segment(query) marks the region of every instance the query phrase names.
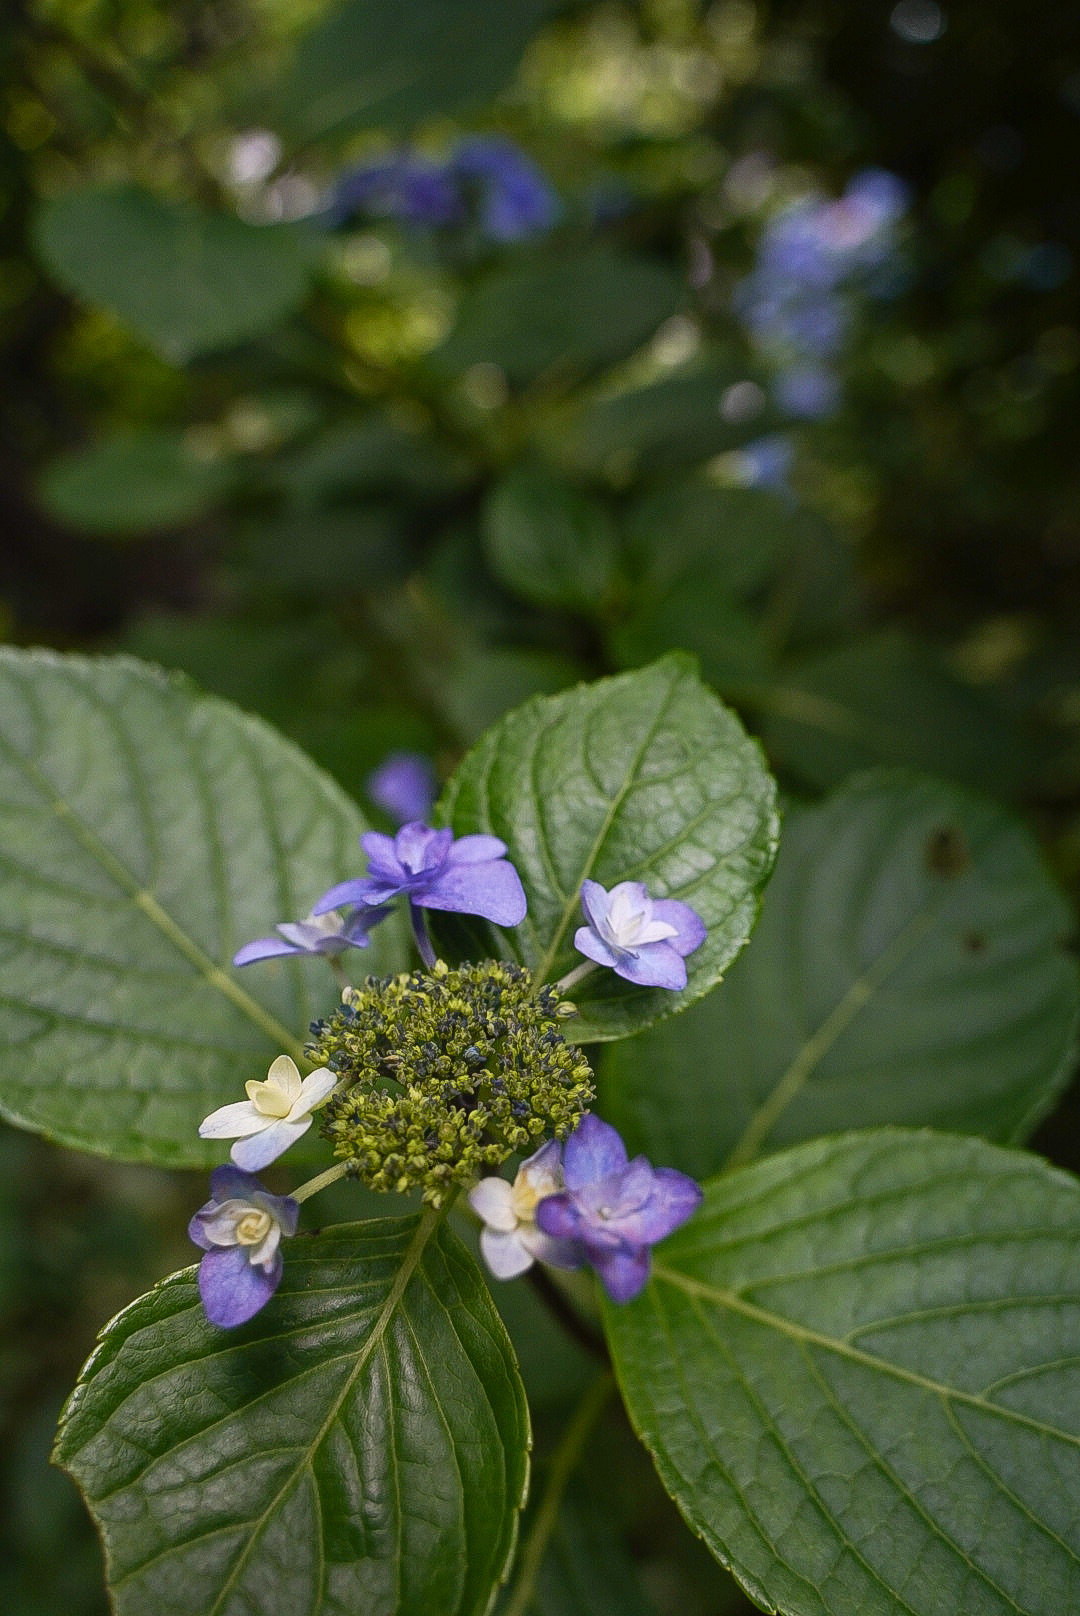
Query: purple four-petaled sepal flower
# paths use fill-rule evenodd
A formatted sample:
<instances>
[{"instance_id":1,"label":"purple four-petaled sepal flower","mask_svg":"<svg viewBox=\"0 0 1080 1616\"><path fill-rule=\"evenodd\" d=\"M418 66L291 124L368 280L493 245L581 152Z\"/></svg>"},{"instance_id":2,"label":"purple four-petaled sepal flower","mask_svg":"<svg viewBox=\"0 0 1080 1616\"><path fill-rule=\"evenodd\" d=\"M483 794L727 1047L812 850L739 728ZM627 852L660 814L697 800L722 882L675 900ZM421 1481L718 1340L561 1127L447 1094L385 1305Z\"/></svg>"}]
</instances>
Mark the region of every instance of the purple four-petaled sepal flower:
<instances>
[{"instance_id":1,"label":"purple four-petaled sepal flower","mask_svg":"<svg viewBox=\"0 0 1080 1616\"><path fill-rule=\"evenodd\" d=\"M239 967L272 957L300 955L337 955L350 947L362 948L369 946L371 929L391 912L387 907L360 907L344 914L334 908L306 916L301 922L279 924L276 929L280 936L260 938L242 946L233 957L233 965Z\"/></svg>"},{"instance_id":2,"label":"purple four-petaled sepal flower","mask_svg":"<svg viewBox=\"0 0 1080 1616\"><path fill-rule=\"evenodd\" d=\"M280 1283L282 1272L281 1238L296 1234L300 1204L292 1198L272 1195L255 1176L229 1164L216 1168L211 1177L211 1198L190 1220L188 1235L205 1253L199 1268L198 1285L209 1322L230 1329L248 1321L268 1302Z\"/></svg>"},{"instance_id":3,"label":"purple four-petaled sepal flower","mask_svg":"<svg viewBox=\"0 0 1080 1616\"><path fill-rule=\"evenodd\" d=\"M565 1143L563 1157L564 1190L540 1201L535 1213L538 1230L556 1240L576 1243L598 1274L610 1298L616 1302L628 1302L643 1289L650 1271L650 1248L687 1220L700 1204L704 1193L695 1181L675 1169L653 1168L643 1155L630 1160L618 1131L591 1113L586 1115Z\"/></svg>"},{"instance_id":4,"label":"purple four-petaled sepal flower","mask_svg":"<svg viewBox=\"0 0 1080 1616\"><path fill-rule=\"evenodd\" d=\"M576 930L574 947L595 962L612 968L618 975L638 985L680 990L686 986L687 974L684 959L705 940L708 928L694 909L679 900L650 898L644 883L621 882L608 891L602 885L587 878L581 885L581 902L587 925Z\"/></svg>"},{"instance_id":5,"label":"purple four-petaled sepal flower","mask_svg":"<svg viewBox=\"0 0 1080 1616\"><path fill-rule=\"evenodd\" d=\"M493 835L473 834L455 839L450 828L435 830L419 822L410 822L392 836L372 831L361 836L361 845L368 858L368 875L341 883L323 895L312 911L319 915L342 903L379 905L402 893L406 894L411 906L476 915L502 926L518 925L526 913L526 898L518 873L506 858L507 845Z\"/></svg>"},{"instance_id":6,"label":"purple four-petaled sepal flower","mask_svg":"<svg viewBox=\"0 0 1080 1616\"><path fill-rule=\"evenodd\" d=\"M431 761L421 754L407 751L396 751L389 754L380 766L367 777L366 788L371 801L400 824L425 820L435 800L436 780Z\"/></svg>"}]
</instances>

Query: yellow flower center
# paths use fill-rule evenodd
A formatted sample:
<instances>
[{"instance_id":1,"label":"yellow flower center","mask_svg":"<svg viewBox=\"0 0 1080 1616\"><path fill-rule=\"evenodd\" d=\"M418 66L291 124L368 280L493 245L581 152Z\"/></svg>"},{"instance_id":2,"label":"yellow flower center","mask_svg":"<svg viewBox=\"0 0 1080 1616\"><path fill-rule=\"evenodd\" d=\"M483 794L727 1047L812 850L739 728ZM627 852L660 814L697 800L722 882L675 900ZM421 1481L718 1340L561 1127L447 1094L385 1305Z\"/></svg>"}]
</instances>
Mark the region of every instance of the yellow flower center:
<instances>
[{"instance_id":1,"label":"yellow flower center","mask_svg":"<svg viewBox=\"0 0 1080 1616\"><path fill-rule=\"evenodd\" d=\"M271 1118L278 1119L287 1117L292 1108L292 1101L284 1090L276 1084L266 1081L250 1080L245 1085L248 1098L260 1114Z\"/></svg>"},{"instance_id":2,"label":"yellow flower center","mask_svg":"<svg viewBox=\"0 0 1080 1616\"><path fill-rule=\"evenodd\" d=\"M259 1244L269 1233L273 1221L269 1213L264 1210L252 1209L243 1215L236 1224L236 1233L237 1243L242 1246L253 1246Z\"/></svg>"}]
</instances>

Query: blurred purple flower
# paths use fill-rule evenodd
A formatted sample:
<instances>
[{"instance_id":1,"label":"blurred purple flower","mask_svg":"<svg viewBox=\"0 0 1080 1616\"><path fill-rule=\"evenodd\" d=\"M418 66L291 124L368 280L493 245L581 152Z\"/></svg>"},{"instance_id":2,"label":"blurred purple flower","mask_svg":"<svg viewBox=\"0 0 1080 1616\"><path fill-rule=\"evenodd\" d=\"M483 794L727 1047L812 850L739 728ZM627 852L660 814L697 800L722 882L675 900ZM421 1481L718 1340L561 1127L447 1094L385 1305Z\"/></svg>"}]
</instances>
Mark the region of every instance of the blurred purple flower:
<instances>
[{"instance_id":1,"label":"blurred purple flower","mask_svg":"<svg viewBox=\"0 0 1080 1616\"><path fill-rule=\"evenodd\" d=\"M788 479L794 460L794 444L785 434L776 433L763 436L744 445L736 452L740 473L739 480L744 486L766 488L778 493L790 500L794 497L788 483Z\"/></svg>"},{"instance_id":2,"label":"blurred purple flower","mask_svg":"<svg viewBox=\"0 0 1080 1616\"><path fill-rule=\"evenodd\" d=\"M773 391L776 402L787 414L804 419L822 419L834 414L840 403L841 391L839 380L833 373L818 365L802 365L783 370L774 380Z\"/></svg>"},{"instance_id":3,"label":"blurred purple flower","mask_svg":"<svg viewBox=\"0 0 1080 1616\"><path fill-rule=\"evenodd\" d=\"M388 156L357 165L338 177L330 201L330 211L336 222L343 222L357 213L401 219L412 224L443 226L458 222L463 214L461 194L453 173L446 166L404 149Z\"/></svg>"},{"instance_id":4,"label":"blurred purple flower","mask_svg":"<svg viewBox=\"0 0 1080 1616\"><path fill-rule=\"evenodd\" d=\"M280 936L260 938L242 946L233 957L233 965L239 967L271 957L297 955L338 955L349 947L363 948L370 944L370 930L391 912L388 908L365 907L344 915L335 908L317 914L311 913L301 922L279 924L276 929Z\"/></svg>"},{"instance_id":5,"label":"blurred purple flower","mask_svg":"<svg viewBox=\"0 0 1080 1616\"><path fill-rule=\"evenodd\" d=\"M401 824L425 820L435 800L436 780L431 762L421 754L408 751L396 751L389 754L378 768L368 775L366 782L367 793L373 803Z\"/></svg>"},{"instance_id":6,"label":"blurred purple flower","mask_svg":"<svg viewBox=\"0 0 1080 1616\"><path fill-rule=\"evenodd\" d=\"M501 242L515 241L550 229L560 214L559 199L543 172L515 143L499 135L478 135L463 139L454 154L453 169L466 180L477 182L481 191L479 225L491 239Z\"/></svg>"},{"instance_id":7,"label":"blurred purple flower","mask_svg":"<svg viewBox=\"0 0 1080 1616\"><path fill-rule=\"evenodd\" d=\"M608 891L595 881L584 880L581 889L581 905L588 924L575 932L574 947L590 959L613 969L620 976L636 984L678 990L685 988L687 977L684 957L700 946L708 934L704 921L690 906L678 900L650 898L644 883L621 882Z\"/></svg>"},{"instance_id":8,"label":"blurred purple flower","mask_svg":"<svg viewBox=\"0 0 1080 1616\"><path fill-rule=\"evenodd\" d=\"M211 1176L211 1198L191 1219L188 1233L193 1242L205 1252L199 1267L198 1285L209 1322L225 1328L237 1327L252 1318L274 1294L282 1275L281 1237L296 1234L300 1204L290 1197L274 1197L252 1174L227 1164L216 1169Z\"/></svg>"},{"instance_id":9,"label":"blurred purple flower","mask_svg":"<svg viewBox=\"0 0 1080 1616\"><path fill-rule=\"evenodd\" d=\"M626 1149L617 1131L590 1112L565 1142L563 1157L565 1190L540 1200L535 1212L539 1231L557 1240L578 1243L614 1302L627 1302L639 1293L649 1277L651 1247L691 1217L704 1196L694 1180L673 1169L653 1168L643 1155L628 1161Z\"/></svg>"}]
</instances>

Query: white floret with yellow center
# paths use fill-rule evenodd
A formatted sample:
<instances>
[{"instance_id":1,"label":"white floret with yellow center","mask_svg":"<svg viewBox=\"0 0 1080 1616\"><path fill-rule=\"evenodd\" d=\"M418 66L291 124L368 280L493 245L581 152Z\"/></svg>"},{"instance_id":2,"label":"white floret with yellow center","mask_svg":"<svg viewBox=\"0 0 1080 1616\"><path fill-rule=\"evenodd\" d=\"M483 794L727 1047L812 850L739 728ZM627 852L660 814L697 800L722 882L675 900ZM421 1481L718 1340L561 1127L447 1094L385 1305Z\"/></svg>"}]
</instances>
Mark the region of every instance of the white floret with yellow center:
<instances>
[{"instance_id":1,"label":"white floret with yellow center","mask_svg":"<svg viewBox=\"0 0 1080 1616\"><path fill-rule=\"evenodd\" d=\"M257 1172L279 1157L311 1127L313 1110L328 1098L337 1083L336 1074L326 1067L319 1068L302 1079L294 1060L282 1054L273 1061L264 1080L249 1080L245 1086L248 1099L218 1108L204 1119L199 1128L200 1137L209 1139L230 1138L237 1140L230 1152L234 1164L248 1172Z\"/></svg>"}]
</instances>

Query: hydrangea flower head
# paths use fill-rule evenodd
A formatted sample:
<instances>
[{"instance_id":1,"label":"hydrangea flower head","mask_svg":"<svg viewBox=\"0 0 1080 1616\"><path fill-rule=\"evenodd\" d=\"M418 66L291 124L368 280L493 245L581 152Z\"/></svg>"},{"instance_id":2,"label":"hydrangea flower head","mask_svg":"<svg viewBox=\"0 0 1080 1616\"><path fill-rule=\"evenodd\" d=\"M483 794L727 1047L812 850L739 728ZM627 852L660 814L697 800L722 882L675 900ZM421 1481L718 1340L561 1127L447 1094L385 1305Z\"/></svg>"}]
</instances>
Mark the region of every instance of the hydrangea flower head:
<instances>
[{"instance_id":1,"label":"hydrangea flower head","mask_svg":"<svg viewBox=\"0 0 1080 1616\"><path fill-rule=\"evenodd\" d=\"M275 927L280 936L260 938L242 946L233 957L233 965L239 967L272 957L300 955L337 955L350 947L367 947L370 942L370 930L390 913L390 909L365 907L343 914L334 908L318 915L310 914L299 922L282 923Z\"/></svg>"},{"instance_id":2,"label":"hydrangea flower head","mask_svg":"<svg viewBox=\"0 0 1080 1616\"><path fill-rule=\"evenodd\" d=\"M643 1155L629 1161L622 1139L614 1128L589 1112L566 1141L563 1154L565 1189L540 1201L535 1211L539 1231L559 1240L578 1244L614 1302L626 1302L638 1295L649 1277L651 1247L688 1219L704 1197L695 1181L673 1169L652 1167Z\"/></svg>"},{"instance_id":3,"label":"hydrangea flower head","mask_svg":"<svg viewBox=\"0 0 1080 1616\"><path fill-rule=\"evenodd\" d=\"M217 1168L211 1176L211 1199L190 1219L189 1237L205 1254L200 1263L198 1285L209 1322L231 1329L250 1320L274 1294L282 1276L281 1238L296 1233L300 1204L290 1197L275 1197L251 1174L228 1165Z\"/></svg>"},{"instance_id":4,"label":"hydrangea flower head","mask_svg":"<svg viewBox=\"0 0 1080 1616\"><path fill-rule=\"evenodd\" d=\"M226 1105L209 1114L199 1126L201 1138L235 1138L230 1154L237 1166L248 1172L259 1171L273 1161L309 1129L312 1122L312 1110L329 1096L337 1082L337 1075L327 1067L320 1068L302 1079L295 1064L289 1056L281 1055L271 1064L265 1081L252 1080L246 1083L247 1100Z\"/></svg>"},{"instance_id":5,"label":"hydrangea flower head","mask_svg":"<svg viewBox=\"0 0 1080 1616\"><path fill-rule=\"evenodd\" d=\"M521 1164L513 1184L498 1176L482 1178L469 1193L469 1203L485 1224L480 1236L480 1248L490 1271L499 1279L511 1279L526 1271L536 1260L556 1267L575 1268L585 1259L577 1245L552 1238L536 1226L536 1208L540 1201L564 1189L561 1145L554 1139Z\"/></svg>"},{"instance_id":6,"label":"hydrangea flower head","mask_svg":"<svg viewBox=\"0 0 1080 1616\"><path fill-rule=\"evenodd\" d=\"M368 858L368 876L344 882L326 892L315 906L314 913L319 915L342 903L379 905L404 892L415 907L478 915L503 927L519 924L526 912L526 897L516 870L506 858L506 844L492 835L475 834L455 839L450 828L435 830L419 822L409 822L393 836L373 831L361 836L361 845Z\"/></svg>"},{"instance_id":7,"label":"hydrangea flower head","mask_svg":"<svg viewBox=\"0 0 1080 1616\"><path fill-rule=\"evenodd\" d=\"M616 974L640 986L652 986L678 990L686 987L687 975L684 958L703 942L708 932L700 916L690 906L675 899L651 899L643 883L622 881L609 891L593 880L582 882L581 901L587 924L575 932L574 947L593 961L612 968Z\"/></svg>"},{"instance_id":8,"label":"hydrangea flower head","mask_svg":"<svg viewBox=\"0 0 1080 1616\"><path fill-rule=\"evenodd\" d=\"M435 800L435 775L430 761L421 754L408 751L396 751L389 754L380 766L367 777L366 788L371 800L400 824L425 820Z\"/></svg>"}]
</instances>

